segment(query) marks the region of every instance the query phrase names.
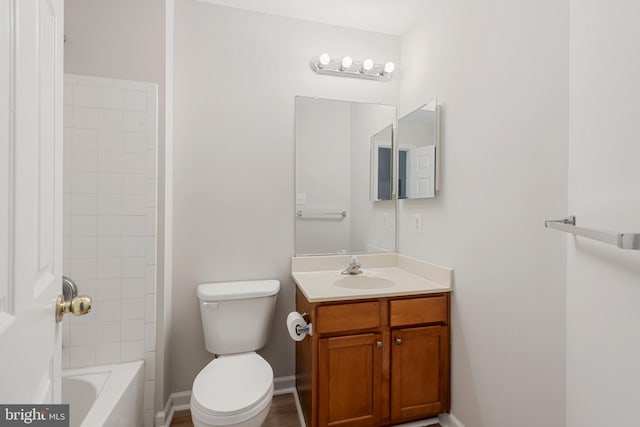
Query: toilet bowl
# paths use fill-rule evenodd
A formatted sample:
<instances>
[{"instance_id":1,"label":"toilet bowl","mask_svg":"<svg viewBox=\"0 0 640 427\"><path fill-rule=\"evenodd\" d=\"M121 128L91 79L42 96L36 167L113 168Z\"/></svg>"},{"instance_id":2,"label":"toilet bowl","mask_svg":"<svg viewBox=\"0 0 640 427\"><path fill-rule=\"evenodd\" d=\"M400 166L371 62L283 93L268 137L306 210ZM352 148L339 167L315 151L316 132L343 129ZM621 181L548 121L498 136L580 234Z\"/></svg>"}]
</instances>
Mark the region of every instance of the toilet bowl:
<instances>
[{"instance_id":1,"label":"toilet bowl","mask_svg":"<svg viewBox=\"0 0 640 427\"><path fill-rule=\"evenodd\" d=\"M274 311L276 296L279 290L279 281L264 281L213 283L198 285L198 294L207 350L218 356L200 371L193 383L190 407L194 427L260 427L268 415L273 396L273 371L269 363L254 351L265 345Z\"/></svg>"}]
</instances>

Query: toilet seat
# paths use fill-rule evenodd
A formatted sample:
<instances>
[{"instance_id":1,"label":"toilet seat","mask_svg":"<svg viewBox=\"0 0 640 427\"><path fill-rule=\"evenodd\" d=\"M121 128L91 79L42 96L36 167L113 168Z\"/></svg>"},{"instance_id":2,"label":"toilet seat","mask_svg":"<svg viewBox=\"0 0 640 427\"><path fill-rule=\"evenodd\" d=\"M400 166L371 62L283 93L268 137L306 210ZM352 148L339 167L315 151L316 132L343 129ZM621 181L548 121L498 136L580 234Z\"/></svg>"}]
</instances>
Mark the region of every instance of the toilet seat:
<instances>
[{"instance_id":1,"label":"toilet seat","mask_svg":"<svg viewBox=\"0 0 640 427\"><path fill-rule=\"evenodd\" d=\"M223 356L215 359L206 366L197 376L194 382L191 399L191 412L194 417L207 424L219 426L241 423L255 416L271 403L273 394L273 372L271 367L260 355L253 353Z\"/></svg>"}]
</instances>

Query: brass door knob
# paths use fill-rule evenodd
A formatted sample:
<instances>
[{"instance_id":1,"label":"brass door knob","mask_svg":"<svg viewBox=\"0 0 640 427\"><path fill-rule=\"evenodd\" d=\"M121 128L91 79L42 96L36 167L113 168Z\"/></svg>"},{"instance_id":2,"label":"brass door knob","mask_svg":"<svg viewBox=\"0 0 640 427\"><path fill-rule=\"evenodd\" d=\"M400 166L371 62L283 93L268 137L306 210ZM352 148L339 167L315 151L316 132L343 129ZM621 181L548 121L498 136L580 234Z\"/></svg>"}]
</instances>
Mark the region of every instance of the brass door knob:
<instances>
[{"instance_id":1,"label":"brass door knob","mask_svg":"<svg viewBox=\"0 0 640 427\"><path fill-rule=\"evenodd\" d=\"M68 301L64 301L63 295L58 295L56 302L56 322L61 322L65 313L71 313L78 316L86 314L92 309L92 297L85 295L80 295Z\"/></svg>"}]
</instances>

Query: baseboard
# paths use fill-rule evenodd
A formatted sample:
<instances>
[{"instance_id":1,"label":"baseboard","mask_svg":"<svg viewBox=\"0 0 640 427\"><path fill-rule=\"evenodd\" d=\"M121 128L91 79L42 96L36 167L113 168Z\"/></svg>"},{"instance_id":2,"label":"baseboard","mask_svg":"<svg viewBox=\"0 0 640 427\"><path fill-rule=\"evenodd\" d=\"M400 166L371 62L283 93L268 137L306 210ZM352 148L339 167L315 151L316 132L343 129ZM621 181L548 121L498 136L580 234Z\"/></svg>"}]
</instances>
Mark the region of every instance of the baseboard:
<instances>
[{"instance_id":1,"label":"baseboard","mask_svg":"<svg viewBox=\"0 0 640 427\"><path fill-rule=\"evenodd\" d=\"M157 413L155 417L155 427L170 427L171 423L176 411L188 410L190 407L191 390L187 391L172 393L167 400L164 410ZM292 393L295 399L298 414L301 421L301 426L305 427L304 420L295 387L295 376L282 377L274 378L274 395L278 395Z\"/></svg>"},{"instance_id":2,"label":"baseboard","mask_svg":"<svg viewBox=\"0 0 640 427\"><path fill-rule=\"evenodd\" d=\"M439 417L439 423L440 423L442 427L464 427L464 426L454 415L450 414L441 414Z\"/></svg>"}]
</instances>

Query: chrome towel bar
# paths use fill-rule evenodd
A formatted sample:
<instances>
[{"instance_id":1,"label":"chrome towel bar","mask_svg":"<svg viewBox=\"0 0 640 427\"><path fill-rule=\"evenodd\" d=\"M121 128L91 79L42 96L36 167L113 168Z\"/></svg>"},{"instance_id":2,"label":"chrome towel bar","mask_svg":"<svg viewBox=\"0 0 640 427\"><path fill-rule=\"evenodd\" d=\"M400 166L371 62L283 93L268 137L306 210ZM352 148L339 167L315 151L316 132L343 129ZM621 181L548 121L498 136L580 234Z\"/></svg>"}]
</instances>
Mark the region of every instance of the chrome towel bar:
<instances>
[{"instance_id":1,"label":"chrome towel bar","mask_svg":"<svg viewBox=\"0 0 640 427\"><path fill-rule=\"evenodd\" d=\"M328 212L310 213L306 213L302 210L296 211L296 216L300 218L317 219L340 219L338 220L344 219L347 215L346 209L340 212Z\"/></svg>"},{"instance_id":2,"label":"chrome towel bar","mask_svg":"<svg viewBox=\"0 0 640 427\"><path fill-rule=\"evenodd\" d=\"M613 245L621 249L640 249L640 233L620 233L608 231L597 230L576 226L576 217L572 215L560 220L549 220L545 221L545 227L557 230L571 233L575 235L584 237Z\"/></svg>"}]
</instances>

